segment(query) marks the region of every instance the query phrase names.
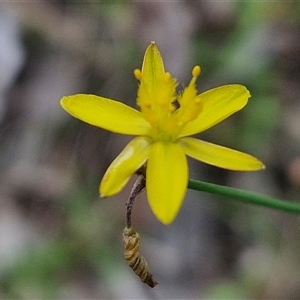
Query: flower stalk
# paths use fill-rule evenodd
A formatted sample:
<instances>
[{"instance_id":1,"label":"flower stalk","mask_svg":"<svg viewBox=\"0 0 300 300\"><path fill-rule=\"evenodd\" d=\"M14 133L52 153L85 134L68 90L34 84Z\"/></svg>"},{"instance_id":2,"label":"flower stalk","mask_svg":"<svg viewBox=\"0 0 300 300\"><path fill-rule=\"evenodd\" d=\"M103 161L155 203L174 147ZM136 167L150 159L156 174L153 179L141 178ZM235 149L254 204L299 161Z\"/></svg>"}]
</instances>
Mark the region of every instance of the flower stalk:
<instances>
[{"instance_id":1,"label":"flower stalk","mask_svg":"<svg viewBox=\"0 0 300 300\"><path fill-rule=\"evenodd\" d=\"M239 201L247 203L266 207L287 212L296 214L300 214L300 204L290 202L268 196L262 195L257 193L251 192L236 188L214 184L197 180L190 179L188 184L188 188L194 190L201 191L213 194L219 195Z\"/></svg>"}]
</instances>

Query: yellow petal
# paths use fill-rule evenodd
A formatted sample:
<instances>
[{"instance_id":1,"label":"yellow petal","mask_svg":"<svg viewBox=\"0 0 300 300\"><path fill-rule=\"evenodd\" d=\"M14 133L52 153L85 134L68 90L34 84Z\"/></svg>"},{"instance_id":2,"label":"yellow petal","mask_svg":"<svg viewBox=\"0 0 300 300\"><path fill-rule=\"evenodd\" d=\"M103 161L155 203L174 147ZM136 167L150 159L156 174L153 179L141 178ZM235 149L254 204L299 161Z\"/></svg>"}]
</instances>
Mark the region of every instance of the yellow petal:
<instances>
[{"instance_id":1,"label":"yellow petal","mask_svg":"<svg viewBox=\"0 0 300 300\"><path fill-rule=\"evenodd\" d=\"M63 97L61 100L61 104L64 109L73 116L89 124L122 134L135 135L146 135L150 128L150 124L145 120L140 112L120 102L113 100L93 95L78 94L71 96Z\"/></svg>"},{"instance_id":2,"label":"yellow petal","mask_svg":"<svg viewBox=\"0 0 300 300\"><path fill-rule=\"evenodd\" d=\"M140 168L146 161L148 157L149 147L152 141L150 138L141 136L133 139L123 150L116 158L109 167L106 172L101 182L99 190L101 197L111 196L119 192L126 184L130 178L132 174Z\"/></svg>"},{"instance_id":3,"label":"yellow petal","mask_svg":"<svg viewBox=\"0 0 300 300\"><path fill-rule=\"evenodd\" d=\"M215 88L207 91L203 93L198 96L201 100L202 105L202 109L197 118L187 124L180 132L179 137L191 135L201 132L213 126L222 121L234 113L242 109L246 105L249 98L250 98L250 93L244 86L236 84L231 85L227 85Z\"/></svg>"},{"instance_id":4,"label":"yellow petal","mask_svg":"<svg viewBox=\"0 0 300 300\"><path fill-rule=\"evenodd\" d=\"M191 157L195 159L211 165L226 169L238 171L254 171L264 169L264 164L256 158L248 154L235 150L214 144L193 138L186 137L178 140L178 142L183 148L186 154Z\"/></svg>"},{"instance_id":5,"label":"yellow petal","mask_svg":"<svg viewBox=\"0 0 300 300\"><path fill-rule=\"evenodd\" d=\"M147 166L146 183L147 194L150 207L157 218L164 224L170 224L176 216L182 204L186 192L188 179L188 170L186 157L180 145L174 143L160 142L156 142L150 146L149 158Z\"/></svg>"},{"instance_id":6,"label":"yellow petal","mask_svg":"<svg viewBox=\"0 0 300 300\"><path fill-rule=\"evenodd\" d=\"M156 42L151 42L151 43L146 50L143 62L142 69L142 80L146 85L151 97L153 97L152 93L155 93L156 89L158 85L160 86L165 74L164 66L162 58L158 49L155 43Z\"/></svg>"}]
</instances>

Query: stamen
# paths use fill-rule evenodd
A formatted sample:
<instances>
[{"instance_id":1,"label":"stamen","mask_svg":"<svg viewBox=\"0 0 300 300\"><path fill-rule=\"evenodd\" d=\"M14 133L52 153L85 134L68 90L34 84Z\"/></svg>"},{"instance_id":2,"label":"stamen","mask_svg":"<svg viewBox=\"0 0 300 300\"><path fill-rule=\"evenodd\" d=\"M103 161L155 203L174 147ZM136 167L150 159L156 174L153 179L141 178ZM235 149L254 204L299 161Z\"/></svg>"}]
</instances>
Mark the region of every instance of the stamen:
<instances>
[{"instance_id":1,"label":"stamen","mask_svg":"<svg viewBox=\"0 0 300 300\"><path fill-rule=\"evenodd\" d=\"M134 71L134 75L137 80L141 81L142 77L142 73L140 69L135 69Z\"/></svg>"},{"instance_id":2,"label":"stamen","mask_svg":"<svg viewBox=\"0 0 300 300\"><path fill-rule=\"evenodd\" d=\"M164 78L163 79L165 83L168 83L169 82L171 78L171 74L168 72L167 71L164 75Z\"/></svg>"},{"instance_id":3,"label":"stamen","mask_svg":"<svg viewBox=\"0 0 300 300\"><path fill-rule=\"evenodd\" d=\"M193 68L192 72L192 76L194 77L198 77L200 75L201 71L201 69L199 65L197 65Z\"/></svg>"},{"instance_id":4,"label":"stamen","mask_svg":"<svg viewBox=\"0 0 300 300\"><path fill-rule=\"evenodd\" d=\"M177 108L173 103L171 103L169 109L169 110L172 114Z\"/></svg>"},{"instance_id":5,"label":"stamen","mask_svg":"<svg viewBox=\"0 0 300 300\"><path fill-rule=\"evenodd\" d=\"M194 103L197 104L201 103L202 100L200 96L199 96L194 99Z\"/></svg>"},{"instance_id":6,"label":"stamen","mask_svg":"<svg viewBox=\"0 0 300 300\"><path fill-rule=\"evenodd\" d=\"M188 87L191 87L195 85L196 83L197 78L200 74L201 73L201 69L199 65L197 65L193 68L192 72L192 76L193 76L190 82ZM195 91L196 93L196 90Z\"/></svg>"}]
</instances>

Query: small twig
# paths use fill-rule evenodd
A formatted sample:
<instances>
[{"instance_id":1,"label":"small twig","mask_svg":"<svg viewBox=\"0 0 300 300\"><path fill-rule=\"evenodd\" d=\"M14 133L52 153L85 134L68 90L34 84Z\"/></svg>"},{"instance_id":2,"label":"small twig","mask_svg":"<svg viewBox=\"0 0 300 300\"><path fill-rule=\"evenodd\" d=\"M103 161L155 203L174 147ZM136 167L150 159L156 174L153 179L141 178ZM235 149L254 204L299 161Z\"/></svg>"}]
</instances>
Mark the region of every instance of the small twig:
<instances>
[{"instance_id":1,"label":"small twig","mask_svg":"<svg viewBox=\"0 0 300 300\"><path fill-rule=\"evenodd\" d=\"M135 199L144 189L146 185L146 183L145 176L142 174L140 174L137 179L132 189L129 197L126 203L127 210L126 211L126 226L127 228L131 228L131 217L132 207Z\"/></svg>"}]
</instances>

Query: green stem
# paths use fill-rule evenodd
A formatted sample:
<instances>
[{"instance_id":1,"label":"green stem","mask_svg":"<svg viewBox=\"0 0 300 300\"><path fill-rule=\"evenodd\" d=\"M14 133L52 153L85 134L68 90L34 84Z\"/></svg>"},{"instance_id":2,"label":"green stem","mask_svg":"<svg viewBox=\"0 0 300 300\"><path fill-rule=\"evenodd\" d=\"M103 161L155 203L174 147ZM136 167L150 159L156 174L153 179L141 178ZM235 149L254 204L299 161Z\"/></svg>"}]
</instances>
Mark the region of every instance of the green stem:
<instances>
[{"instance_id":1,"label":"green stem","mask_svg":"<svg viewBox=\"0 0 300 300\"><path fill-rule=\"evenodd\" d=\"M221 195L227 197L240 201L249 203L263 206L296 214L300 214L300 204L293 203L263 195L247 191L240 189L214 184L196 180L190 179L188 184L188 188L190 189L207 192L209 193Z\"/></svg>"}]
</instances>

